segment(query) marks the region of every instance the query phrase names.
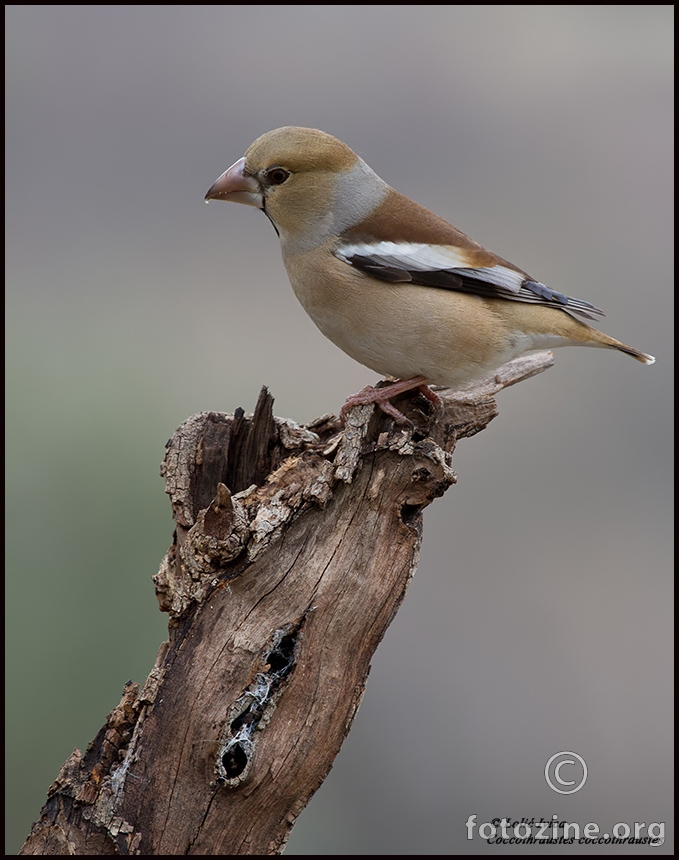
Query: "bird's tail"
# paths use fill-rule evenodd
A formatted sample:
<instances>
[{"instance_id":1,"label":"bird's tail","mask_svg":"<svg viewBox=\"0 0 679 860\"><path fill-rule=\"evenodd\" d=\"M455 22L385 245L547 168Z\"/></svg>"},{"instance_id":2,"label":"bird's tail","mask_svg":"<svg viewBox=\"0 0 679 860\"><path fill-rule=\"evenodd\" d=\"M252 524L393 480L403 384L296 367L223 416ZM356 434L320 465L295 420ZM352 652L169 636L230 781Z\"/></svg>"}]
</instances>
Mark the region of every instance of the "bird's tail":
<instances>
[{"instance_id":1,"label":"bird's tail","mask_svg":"<svg viewBox=\"0 0 679 860\"><path fill-rule=\"evenodd\" d=\"M611 346L633 357L638 361L647 365L653 364L656 360L654 356L641 352L634 348L621 343L611 338L612 343Z\"/></svg>"},{"instance_id":2,"label":"bird's tail","mask_svg":"<svg viewBox=\"0 0 679 860\"><path fill-rule=\"evenodd\" d=\"M614 338L584 323L574 320L577 325L577 332L572 331L571 335L576 342L586 345L615 349L629 355L638 361L644 364L649 365L653 364L656 360L654 356L642 352L633 347L629 346Z\"/></svg>"},{"instance_id":3,"label":"bird's tail","mask_svg":"<svg viewBox=\"0 0 679 860\"><path fill-rule=\"evenodd\" d=\"M561 310L534 306L518 305L518 303L505 303L502 314L507 322L511 319L515 327L532 333L538 346L545 348L561 345L577 345L615 349L631 356L642 364L652 365L655 361L655 357L631 347ZM513 308L514 304L522 309L521 313Z\"/></svg>"}]
</instances>

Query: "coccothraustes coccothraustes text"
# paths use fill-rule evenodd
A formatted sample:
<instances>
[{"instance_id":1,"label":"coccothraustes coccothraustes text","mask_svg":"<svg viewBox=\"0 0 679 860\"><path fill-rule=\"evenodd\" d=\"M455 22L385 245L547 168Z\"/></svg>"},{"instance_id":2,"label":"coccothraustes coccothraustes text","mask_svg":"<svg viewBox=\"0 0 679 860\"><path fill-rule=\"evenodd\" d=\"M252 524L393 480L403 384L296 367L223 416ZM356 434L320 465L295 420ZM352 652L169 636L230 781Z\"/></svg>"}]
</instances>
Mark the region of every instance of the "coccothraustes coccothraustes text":
<instances>
[{"instance_id":1,"label":"coccothraustes coccothraustes text","mask_svg":"<svg viewBox=\"0 0 679 860\"><path fill-rule=\"evenodd\" d=\"M509 360L536 349L575 345L616 349L648 365L654 358L614 339L583 322L604 313L591 304L553 290L481 246L440 217L394 190L345 144L320 130L285 126L262 135L211 187L205 199L229 200L259 207L269 217L280 239L284 263L295 294L321 332L355 360L378 373L399 378L393 385L378 389L369 387L348 399L343 410L359 404L376 403L398 421L406 420L387 400L397 394L417 387L435 403L438 397L426 387L430 383L454 388L484 376Z\"/></svg>"}]
</instances>

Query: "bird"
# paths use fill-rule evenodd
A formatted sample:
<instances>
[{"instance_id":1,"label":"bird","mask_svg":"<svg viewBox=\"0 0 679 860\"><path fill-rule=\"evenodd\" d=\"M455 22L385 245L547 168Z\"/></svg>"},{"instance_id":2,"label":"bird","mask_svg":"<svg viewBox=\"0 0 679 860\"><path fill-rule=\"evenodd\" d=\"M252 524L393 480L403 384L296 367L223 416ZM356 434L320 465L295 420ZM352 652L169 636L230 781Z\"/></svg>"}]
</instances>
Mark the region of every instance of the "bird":
<instances>
[{"instance_id":1,"label":"bird","mask_svg":"<svg viewBox=\"0 0 679 860\"><path fill-rule=\"evenodd\" d=\"M389 186L346 143L318 129L289 126L263 133L211 186L204 199L232 201L256 207L267 215L279 238L284 264L295 296L321 332L354 360L392 381L380 389L370 385L347 399L340 413L343 422L353 407L374 403L401 425L411 423L390 401L397 394L416 389L440 409L441 401L430 385L455 389L488 375L506 362L533 350L574 345L615 349L649 365L655 358L615 339L584 322L604 315L600 308L546 286L515 265L489 251L442 218Z\"/></svg>"}]
</instances>

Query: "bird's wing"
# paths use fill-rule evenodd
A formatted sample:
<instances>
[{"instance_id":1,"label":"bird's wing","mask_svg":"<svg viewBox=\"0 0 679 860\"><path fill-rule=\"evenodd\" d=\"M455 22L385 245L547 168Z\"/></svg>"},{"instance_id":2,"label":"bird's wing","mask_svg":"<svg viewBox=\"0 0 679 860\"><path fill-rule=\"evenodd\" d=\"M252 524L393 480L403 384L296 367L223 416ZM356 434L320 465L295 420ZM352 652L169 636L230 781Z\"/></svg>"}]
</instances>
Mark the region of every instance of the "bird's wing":
<instances>
[{"instance_id":1,"label":"bird's wing","mask_svg":"<svg viewBox=\"0 0 679 860\"><path fill-rule=\"evenodd\" d=\"M410 283L474 294L484 297L547 305L590 319L604 315L603 311L588 302L564 295L530 278L524 273L499 262L492 266L476 267L470 266L470 257L464 248L457 249L451 246L419 243L379 241L346 243L340 244L334 251L336 257L360 270L381 280L396 283Z\"/></svg>"}]
</instances>

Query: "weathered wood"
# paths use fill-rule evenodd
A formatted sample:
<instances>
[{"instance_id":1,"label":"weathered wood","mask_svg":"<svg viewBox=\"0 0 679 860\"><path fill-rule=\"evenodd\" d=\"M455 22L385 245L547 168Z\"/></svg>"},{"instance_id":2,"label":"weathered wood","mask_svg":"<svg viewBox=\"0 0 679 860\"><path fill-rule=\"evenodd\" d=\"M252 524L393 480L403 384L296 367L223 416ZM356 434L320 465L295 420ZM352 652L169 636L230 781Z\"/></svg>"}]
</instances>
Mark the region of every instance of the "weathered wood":
<instances>
[{"instance_id":1,"label":"weathered wood","mask_svg":"<svg viewBox=\"0 0 679 860\"><path fill-rule=\"evenodd\" d=\"M455 482L450 456L458 439L479 432L497 415L493 394L552 365L551 354L542 353L506 364L491 378L458 392L441 391L445 413L436 420L426 399L408 393L394 402L413 421L413 429L399 428L372 406L353 409L343 432L335 416L325 416L305 427L273 417L271 396L263 388L254 415L203 413L190 417L170 439L162 469L177 525L172 546L154 579L161 609L170 613L169 635L142 690L132 682L84 755L75 749L49 790L47 802L20 854L275 854L281 852L294 821L325 778L359 707L374 651L401 602L418 560L423 508Z\"/></svg>"}]
</instances>

